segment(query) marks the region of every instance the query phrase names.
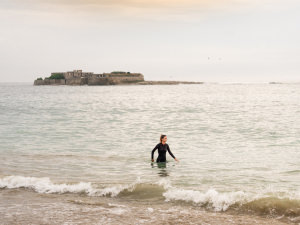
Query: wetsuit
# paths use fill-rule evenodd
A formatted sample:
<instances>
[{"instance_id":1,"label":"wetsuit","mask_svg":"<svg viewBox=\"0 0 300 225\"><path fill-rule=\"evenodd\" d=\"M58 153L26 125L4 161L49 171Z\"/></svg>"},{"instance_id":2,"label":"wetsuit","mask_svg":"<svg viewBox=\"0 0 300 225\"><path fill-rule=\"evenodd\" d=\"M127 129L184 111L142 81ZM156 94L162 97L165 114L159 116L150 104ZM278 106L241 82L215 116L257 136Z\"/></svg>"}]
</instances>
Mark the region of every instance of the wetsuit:
<instances>
[{"instance_id":1,"label":"wetsuit","mask_svg":"<svg viewBox=\"0 0 300 225\"><path fill-rule=\"evenodd\" d=\"M167 144L158 143L152 151L151 158L153 161L154 153L155 152L157 148L158 150L158 157L156 161L157 162L166 162L166 152L168 151L171 156L175 159L175 157L170 150L169 145Z\"/></svg>"}]
</instances>

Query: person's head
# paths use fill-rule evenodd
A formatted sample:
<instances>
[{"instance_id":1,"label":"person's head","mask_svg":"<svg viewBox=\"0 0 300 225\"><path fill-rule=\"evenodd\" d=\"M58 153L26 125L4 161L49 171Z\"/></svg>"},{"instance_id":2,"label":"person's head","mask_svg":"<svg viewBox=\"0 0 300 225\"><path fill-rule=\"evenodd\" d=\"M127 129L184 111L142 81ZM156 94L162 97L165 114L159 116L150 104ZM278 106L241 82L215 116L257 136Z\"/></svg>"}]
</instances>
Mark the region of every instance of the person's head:
<instances>
[{"instance_id":1,"label":"person's head","mask_svg":"<svg viewBox=\"0 0 300 225\"><path fill-rule=\"evenodd\" d=\"M162 134L160 137L160 141L161 143L165 143L167 140L167 136Z\"/></svg>"}]
</instances>

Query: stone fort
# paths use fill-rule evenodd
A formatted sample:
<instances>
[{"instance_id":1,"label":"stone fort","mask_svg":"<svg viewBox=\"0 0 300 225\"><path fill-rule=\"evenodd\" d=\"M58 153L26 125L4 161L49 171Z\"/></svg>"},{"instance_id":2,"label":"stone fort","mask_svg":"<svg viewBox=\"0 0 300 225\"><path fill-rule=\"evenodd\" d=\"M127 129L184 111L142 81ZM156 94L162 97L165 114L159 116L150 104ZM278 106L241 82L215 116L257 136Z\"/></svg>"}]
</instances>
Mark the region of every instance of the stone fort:
<instances>
[{"instance_id":1,"label":"stone fort","mask_svg":"<svg viewBox=\"0 0 300 225\"><path fill-rule=\"evenodd\" d=\"M134 73L117 71L109 73L95 74L92 72L84 72L81 70L72 70L74 71L62 72L57 72L51 73L50 77L44 79L40 78L34 81L34 85L109 85L128 84L132 84L144 81L144 76L140 73ZM55 76L59 76L59 79L55 78Z\"/></svg>"}]
</instances>

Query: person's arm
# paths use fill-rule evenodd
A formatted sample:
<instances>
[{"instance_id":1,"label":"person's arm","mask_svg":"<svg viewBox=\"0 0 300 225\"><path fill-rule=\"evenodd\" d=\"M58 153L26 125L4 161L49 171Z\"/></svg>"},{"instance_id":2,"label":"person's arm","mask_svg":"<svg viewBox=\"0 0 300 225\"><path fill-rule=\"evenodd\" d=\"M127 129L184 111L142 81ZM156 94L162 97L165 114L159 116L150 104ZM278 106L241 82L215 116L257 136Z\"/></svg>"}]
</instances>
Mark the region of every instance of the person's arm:
<instances>
[{"instance_id":1,"label":"person's arm","mask_svg":"<svg viewBox=\"0 0 300 225\"><path fill-rule=\"evenodd\" d=\"M154 153L156 150L157 148L158 150L158 144L157 144L152 151L151 156L152 163L154 161L153 157L154 159Z\"/></svg>"},{"instance_id":2,"label":"person's arm","mask_svg":"<svg viewBox=\"0 0 300 225\"><path fill-rule=\"evenodd\" d=\"M177 161L178 161L176 157L173 155L169 147L169 145L167 145L167 149L170 155Z\"/></svg>"}]
</instances>

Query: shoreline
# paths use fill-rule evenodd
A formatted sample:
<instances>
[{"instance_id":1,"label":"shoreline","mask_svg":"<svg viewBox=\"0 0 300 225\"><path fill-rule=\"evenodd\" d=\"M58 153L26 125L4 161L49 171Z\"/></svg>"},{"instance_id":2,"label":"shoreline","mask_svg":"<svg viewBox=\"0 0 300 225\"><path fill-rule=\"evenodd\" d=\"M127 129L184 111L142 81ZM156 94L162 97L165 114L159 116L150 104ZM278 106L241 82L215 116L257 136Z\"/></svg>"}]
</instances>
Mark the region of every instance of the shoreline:
<instances>
[{"instance_id":1,"label":"shoreline","mask_svg":"<svg viewBox=\"0 0 300 225\"><path fill-rule=\"evenodd\" d=\"M181 81L150 81L130 82L126 82L107 84L85 84L78 82L77 84L76 82L72 83L68 83L67 80L63 80L53 79L54 80L50 80L47 82L39 82L35 81L33 85L36 86L121 86L143 85L170 85L189 84L204 84L204 82Z\"/></svg>"},{"instance_id":2,"label":"shoreline","mask_svg":"<svg viewBox=\"0 0 300 225\"><path fill-rule=\"evenodd\" d=\"M211 212L195 206L181 205L175 204L171 202L151 201L132 201L127 199L123 199L107 197L88 197L80 195L74 198L74 194L41 194L27 189L0 189L1 202L0 203L0 215L2 219L2 224L61 224L65 223L70 224L156 224L208 224L213 225L226 224L230 225L235 224L251 225L255 224L266 225L272 224L273 225L296 224L288 221L280 221L274 218L267 218L255 215L247 214L237 214L230 212Z\"/></svg>"}]
</instances>

